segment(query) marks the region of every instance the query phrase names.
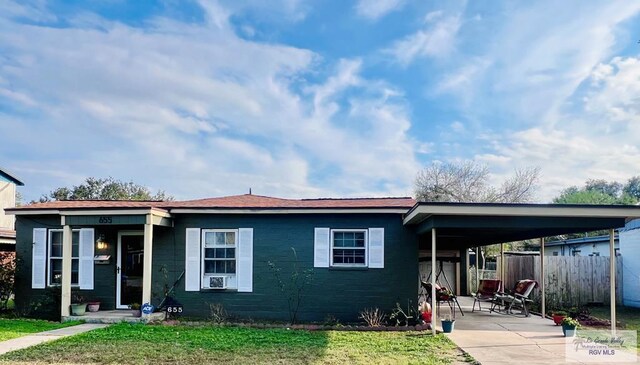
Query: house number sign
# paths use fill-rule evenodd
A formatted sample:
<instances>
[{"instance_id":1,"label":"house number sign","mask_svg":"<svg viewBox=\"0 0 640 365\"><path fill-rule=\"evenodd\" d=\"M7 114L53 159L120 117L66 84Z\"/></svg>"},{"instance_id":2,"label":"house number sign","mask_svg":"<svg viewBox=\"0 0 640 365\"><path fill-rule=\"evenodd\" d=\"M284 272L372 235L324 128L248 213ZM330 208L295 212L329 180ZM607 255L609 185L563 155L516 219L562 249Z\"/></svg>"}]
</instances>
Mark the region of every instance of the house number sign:
<instances>
[{"instance_id":1,"label":"house number sign","mask_svg":"<svg viewBox=\"0 0 640 365\"><path fill-rule=\"evenodd\" d=\"M113 223L113 218L110 216L100 216L98 220L99 223L104 224L109 224Z\"/></svg>"},{"instance_id":2,"label":"house number sign","mask_svg":"<svg viewBox=\"0 0 640 365\"><path fill-rule=\"evenodd\" d=\"M181 305L174 305L170 306L167 306L166 309L167 313L175 315L178 314L182 314L183 310L183 306Z\"/></svg>"}]
</instances>

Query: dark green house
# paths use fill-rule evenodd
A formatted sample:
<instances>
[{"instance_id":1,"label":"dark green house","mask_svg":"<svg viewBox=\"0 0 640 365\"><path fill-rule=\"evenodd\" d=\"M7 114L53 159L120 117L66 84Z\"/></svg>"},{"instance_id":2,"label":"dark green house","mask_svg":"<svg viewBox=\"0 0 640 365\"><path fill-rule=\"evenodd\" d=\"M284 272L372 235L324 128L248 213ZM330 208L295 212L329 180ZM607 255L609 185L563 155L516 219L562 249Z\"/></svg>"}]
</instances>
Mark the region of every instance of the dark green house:
<instances>
[{"instance_id":1,"label":"dark green house","mask_svg":"<svg viewBox=\"0 0 640 365\"><path fill-rule=\"evenodd\" d=\"M345 321L354 321L362 309L377 307L389 312L396 304L418 303L419 279L435 281L436 269L448 272L449 287L459 294L467 294L468 248L478 246L563 234L621 227L627 220L640 217L640 207L568 205L520 204L424 203L406 198L319 199L284 199L246 195L176 202L102 201L63 201L40 203L6 210L16 216L16 253L19 263L15 304L22 310L42 303L53 290L61 290L60 311L62 317L68 316L73 293L101 303L101 310L127 309L134 303L149 303L157 307L163 301L165 290L175 285L173 297L182 307L184 316L208 317L211 304L222 304L228 312L239 318L289 320L287 295L280 290L273 268L279 268L282 280L289 281L294 263L302 270L313 270L312 281L305 291L298 318L303 321L321 321L330 316Z\"/></svg>"},{"instance_id":2,"label":"dark green house","mask_svg":"<svg viewBox=\"0 0 640 365\"><path fill-rule=\"evenodd\" d=\"M35 204L11 210L17 217L17 254L20 264L17 278L16 305L24 309L44 300L50 288L62 288L62 316L69 316L69 292L82 295L84 299L101 301L101 309L124 309L135 303L151 303L156 306L162 301L165 288L177 283L173 296L183 307L184 315L204 317L209 315L209 304L221 303L227 311L240 318L288 319L287 298L279 288L270 262L280 269L282 278L287 282L295 260L302 270L313 268L313 274L300 309L299 318L306 321L320 321L329 315L344 320L354 320L362 309L369 307L391 308L398 302L415 301L418 284L417 237L412 228L402 225L403 216L416 202L410 198L290 200L251 195L176 202L64 201ZM70 240L69 266L65 272L65 240Z\"/></svg>"}]
</instances>

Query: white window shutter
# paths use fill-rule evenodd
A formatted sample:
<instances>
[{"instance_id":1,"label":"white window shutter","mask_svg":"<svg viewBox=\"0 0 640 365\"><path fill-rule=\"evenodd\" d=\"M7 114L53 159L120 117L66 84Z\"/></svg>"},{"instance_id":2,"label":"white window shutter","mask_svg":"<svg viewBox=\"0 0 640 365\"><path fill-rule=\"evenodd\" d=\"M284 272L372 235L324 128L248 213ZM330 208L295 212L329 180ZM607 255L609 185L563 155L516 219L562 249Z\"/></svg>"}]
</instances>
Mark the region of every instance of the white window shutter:
<instances>
[{"instance_id":1,"label":"white window shutter","mask_svg":"<svg viewBox=\"0 0 640 365\"><path fill-rule=\"evenodd\" d=\"M384 268L384 228L369 228L368 236L369 240L368 253L368 268Z\"/></svg>"},{"instance_id":2,"label":"white window shutter","mask_svg":"<svg viewBox=\"0 0 640 365\"><path fill-rule=\"evenodd\" d=\"M240 228L238 235L237 264L237 288L238 292L252 292L253 272L253 228Z\"/></svg>"},{"instance_id":3,"label":"white window shutter","mask_svg":"<svg viewBox=\"0 0 640 365\"><path fill-rule=\"evenodd\" d=\"M315 228L314 235L314 267L329 267L330 263L330 228Z\"/></svg>"},{"instance_id":4,"label":"white window shutter","mask_svg":"<svg viewBox=\"0 0 640 365\"><path fill-rule=\"evenodd\" d=\"M84 228L80 230L79 237L79 261L78 274L79 286L81 290L94 290L94 228Z\"/></svg>"},{"instance_id":5,"label":"white window shutter","mask_svg":"<svg viewBox=\"0 0 640 365\"><path fill-rule=\"evenodd\" d=\"M47 228L33 228L33 235L32 258L32 289L44 289L46 285L46 271L47 249Z\"/></svg>"},{"instance_id":6,"label":"white window shutter","mask_svg":"<svg viewBox=\"0 0 640 365\"><path fill-rule=\"evenodd\" d=\"M200 291L201 269L200 271L201 265L200 229L198 228L186 228L185 257L185 291Z\"/></svg>"}]
</instances>

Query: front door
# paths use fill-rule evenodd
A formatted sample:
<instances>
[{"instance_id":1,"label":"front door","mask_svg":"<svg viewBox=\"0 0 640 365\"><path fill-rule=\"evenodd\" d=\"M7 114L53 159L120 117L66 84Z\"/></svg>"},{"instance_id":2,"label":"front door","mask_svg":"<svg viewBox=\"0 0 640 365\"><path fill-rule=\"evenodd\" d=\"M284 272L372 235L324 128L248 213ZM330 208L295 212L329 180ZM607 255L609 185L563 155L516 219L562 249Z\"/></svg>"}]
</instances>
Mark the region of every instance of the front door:
<instances>
[{"instance_id":1,"label":"front door","mask_svg":"<svg viewBox=\"0 0 640 365\"><path fill-rule=\"evenodd\" d=\"M116 308L123 309L129 308L131 304L136 303L141 304L142 296L144 241L144 233L141 231L123 231L118 233L118 246L117 277Z\"/></svg>"}]
</instances>

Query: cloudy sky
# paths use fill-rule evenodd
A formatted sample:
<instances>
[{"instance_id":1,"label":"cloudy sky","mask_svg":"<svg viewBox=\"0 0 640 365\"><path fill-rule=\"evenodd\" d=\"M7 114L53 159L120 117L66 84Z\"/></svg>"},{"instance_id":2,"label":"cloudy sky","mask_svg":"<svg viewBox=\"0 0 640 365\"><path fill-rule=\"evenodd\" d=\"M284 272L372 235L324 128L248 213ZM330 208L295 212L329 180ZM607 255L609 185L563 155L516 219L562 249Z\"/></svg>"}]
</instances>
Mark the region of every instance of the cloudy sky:
<instances>
[{"instance_id":1,"label":"cloudy sky","mask_svg":"<svg viewBox=\"0 0 640 365\"><path fill-rule=\"evenodd\" d=\"M251 187L256 194L292 197L411 195L416 171L433 161L477 160L488 165L496 182L521 167L541 166L542 178L537 201L548 201L564 187L595 177L622 181L640 171L640 1L541 1L531 2L368 0L352 1L259 0L235 1L127 1L123 0L27 1L0 0L0 165L25 180L24 200L35 199L55 187L81 183L87 176L111 176L162 189L180 199L245 193Z\"/></svg>"}]
</instances>

